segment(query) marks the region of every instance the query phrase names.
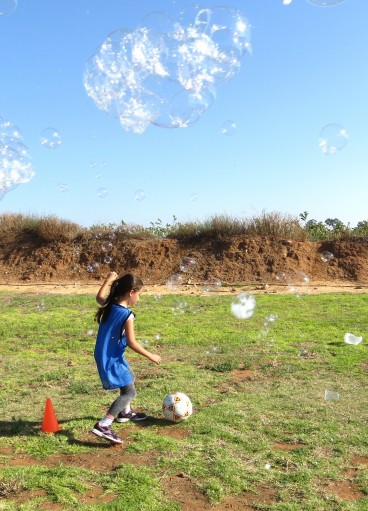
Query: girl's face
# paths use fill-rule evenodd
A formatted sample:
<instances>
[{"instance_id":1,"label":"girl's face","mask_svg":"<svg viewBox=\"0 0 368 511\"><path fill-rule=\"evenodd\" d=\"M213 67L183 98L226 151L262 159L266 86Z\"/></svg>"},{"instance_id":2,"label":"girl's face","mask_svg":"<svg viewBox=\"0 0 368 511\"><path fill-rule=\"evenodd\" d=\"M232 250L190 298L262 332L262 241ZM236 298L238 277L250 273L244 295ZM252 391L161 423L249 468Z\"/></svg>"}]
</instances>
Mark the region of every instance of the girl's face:
<instances>
[{"instance_id":1,"label":"girl's face","mask_svg":"<svg viewBox=\"0 0 368 511\"><path fill-rule=\"evenodd\" d=\"M132 290L129 295L128 300L128 305L130 306L134 306L139 300L142 289L141 289L137 291Z\"/></svg>"}]
</instances>

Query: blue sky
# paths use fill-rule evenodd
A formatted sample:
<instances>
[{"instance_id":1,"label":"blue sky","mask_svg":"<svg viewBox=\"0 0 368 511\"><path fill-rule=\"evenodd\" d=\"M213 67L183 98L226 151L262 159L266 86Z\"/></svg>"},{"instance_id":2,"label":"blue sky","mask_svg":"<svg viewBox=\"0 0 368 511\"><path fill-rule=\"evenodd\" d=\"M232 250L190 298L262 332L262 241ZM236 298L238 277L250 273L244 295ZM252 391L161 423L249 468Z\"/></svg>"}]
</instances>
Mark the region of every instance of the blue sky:
<instances>
[{"instance_id":1,"label":"blue sky","mask_svg":"<svg viewBox=\"0 0 368 511\"><path fill-rule=\"evenodd\" d=\"M367 125L368 121L368 33L366 29L368 1L348 0L332 7L319 7L306 0L293 0L290 5L283 5L282 0L208 0L198 4L207 8L224 5L240 9L252 26L252 56L245 58L237 75L218 88L215 102L195 125L187 128L170 129L151 126L142 134L127 133L116 120L97 108L82 86L84 65L110 33L121 28L135 30L144 16L155 10L176 17L189 1L105 0L52 1L48 0L19 0L12 15L0 16L0 53L2 76L0 87L0 116L19 126L31 154L36 173L32 180L7 193L0 202L0 212L16 212L58 216L88 226L99 223L131 223L146 225L160 218L164 223L171 222L174 215L181 221L202 220L216 214L227 214L234 217L253 216L265 211L276 211L297 216L304 211L317 220L335 217L354 226L359 221L368 219ZM346 146L334 155L323 155L318 145L319 130L331 123L338 123L346 129L349 138ZM48 127L58 129L62 142L58 148L50 149L40 145L41 132ZM230 120L237 126L232 136L222 134L223 123ZM143 190L145 198L136 201L135 190ZM101 199L96 191L106 187L107 195Z\"/></svg>"}]
</instances>

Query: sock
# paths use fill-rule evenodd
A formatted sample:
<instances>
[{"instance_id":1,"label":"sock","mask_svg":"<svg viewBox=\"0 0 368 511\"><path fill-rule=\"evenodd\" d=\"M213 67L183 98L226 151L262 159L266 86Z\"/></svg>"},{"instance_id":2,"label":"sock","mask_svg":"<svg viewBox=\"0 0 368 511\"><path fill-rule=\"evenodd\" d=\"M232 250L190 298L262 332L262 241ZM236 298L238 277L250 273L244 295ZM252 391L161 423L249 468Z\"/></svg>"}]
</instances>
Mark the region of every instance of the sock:
<instances>
[{"instance_id":1,"label":"sock","mask_svg":"<svg viewBox=\"0 0 368 511\"><path fill-rule=\"evenodd\" d=\"M122 413L125 414L129 413L131 411L131 407L129 402L124 408L123 407Z\"/></svg>"},{"instance_id":2,"label":"sock","mask_svg":"<svg viewBox=\"0 0 368 511\"><path fill-rule=\"evenodd\" d=\"M108 418L105 414L99 422L99 425L102 427L111 426L113 420L109 418Z\"/></svg>"}]
</instances>

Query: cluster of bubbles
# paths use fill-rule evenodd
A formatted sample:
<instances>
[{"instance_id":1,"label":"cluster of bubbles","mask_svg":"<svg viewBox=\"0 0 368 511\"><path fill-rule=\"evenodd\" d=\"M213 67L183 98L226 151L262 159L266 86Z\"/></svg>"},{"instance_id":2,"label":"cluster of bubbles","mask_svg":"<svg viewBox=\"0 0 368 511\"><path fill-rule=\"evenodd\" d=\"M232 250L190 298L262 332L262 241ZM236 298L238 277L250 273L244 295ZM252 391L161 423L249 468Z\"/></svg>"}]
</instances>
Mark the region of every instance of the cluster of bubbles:
<instances>
[{"instance_id":1,"label":"cluster of bubbles","mask_svg":"<svg viewBox=\"0 0 368 511\"><path fill-rule=\"evenodd\" d=\"M119 29L109 34L97 51L86 63L83 78L85 90L99 109L118 119L121 125L126 131L141 134L150 124L163 128L181 128L188 127L196 123L214 102L217 87L233 78L239 71L244 54L251 53L250 34L250 24L243 14L234 8L223 6L212 8L202 8L197 5L184 7L176 20L161 12L154 12L145 16L136 30Z\"/></svg>"},{"instance_id":2,"label":"cluster of bubbles","mask_svg":"<svg viewBox=\"0 0 368 511\"><path fill-rule=\"evenodd\" d=\"M282 283L286 283L290 292L300 298L302 296L308 293L309 289L310 281L310 277L303 272L297 272L278 272L275 277L277 281Z\"/></svg>"},{"instance_id":3,"label":"cluster of bubbles","mask_svg":"<svg viewBox=\"0 0 368 511\"><path fill-rule=\"evenodd\" d=\"M34 176L35 172L27 146L24 143L19 129L12 123L0 117L0 201L6 193L15 189L20 184L29 182Z\"/></svg>"},{"instance_id":4,"label":"cluster of bubbles","mask_svg":"<svg viewBox=\"0 0 368 511\"><path fill-rule=\"evenodd\" d=\"M103 260L105 264L111 264L113 260L112 256L109 254L111 251L113 247L113 244L109 241L105 241L104 243L103 241L102 247L101 247L105 255L104 256Z\"/></svg>"},{"instance_id":5,"label":"cluster of bubbles","mask_svg":"<svg viewBox=\"0 0 368 511\"><path fill-rule=\"evenodd\" d=\"M347 132L345 128L339 124L335 123L331 123L323 127L320 132L319 137L319 146L322 151L323 155L332 155L341 150L345 147L348 141L348 136Z\"/></svg>"},{"instance_id":6,"label":"cluster of bubbles","mask_svg":"<svg viewBox=\"0 0 368 511\"><path fill-rule=\"evenodd\" d=\"M256 306L256 299L252 294L245 292L238 294L232 301L231 304L231 312L239 319L248 319L254 314Z\"/></svg>"}]
</instances>

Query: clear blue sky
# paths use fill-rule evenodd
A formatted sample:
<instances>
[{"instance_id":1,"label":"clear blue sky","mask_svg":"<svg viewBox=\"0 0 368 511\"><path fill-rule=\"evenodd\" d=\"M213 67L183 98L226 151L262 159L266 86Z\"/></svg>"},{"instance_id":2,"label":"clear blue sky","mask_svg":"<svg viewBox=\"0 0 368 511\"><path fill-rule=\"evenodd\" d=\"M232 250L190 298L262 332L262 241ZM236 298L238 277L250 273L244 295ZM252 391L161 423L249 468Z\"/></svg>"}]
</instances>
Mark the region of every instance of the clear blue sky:
<instances>
[{"instance_id":1,"label":"clear blue sky","mask_svg":"<svg viewBox=\"0 0 368 511\"><path fill-rule=\"evenodd\" d=\"M204 7L227 5L240 9L252 25L252 57L245 59L238 74L218 89L215 102L196 125L188 128L170 129L151 126L141 135L124 131L117 120L103 113L87 95L83 85L84 64L112 31L123 28L135 30L143 17L153 11L160 11L176 17L181 9L192 2L182 0L150 2L146 0L19 0L12 15L0 16L0 116L17 125L31 154L36 173L32 180L7 193L0 202L0 212L17 212L56 216L85 225L126 222L147 225L158 218L170 223L174 214L180 221L201 220L216 214L227 214L234 217L253 216L264 211L277 211L297 216L304 211L318 220L335 217L354 226L359 221L368 219L368 33L366 26L368 3L364 0L348 0L331 7L319 7L306 0L293 0L290 5L283 5L282 0L208 0L199 3ZM349 139L345 149L325 157L318 146L319 131L328 123L338 123L346 129ZM50 126L58 129L63 143L55 150L40 145L41 131ZM221 128L227 119L237 124L233 136L222 134ZM144 191L144 200L134 199L137 188ZM98 188L107 188L107 197L98 198Z\"/></svg>"}]
</instances>

